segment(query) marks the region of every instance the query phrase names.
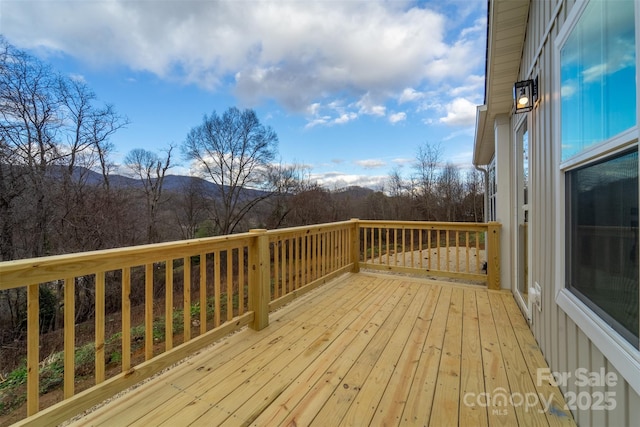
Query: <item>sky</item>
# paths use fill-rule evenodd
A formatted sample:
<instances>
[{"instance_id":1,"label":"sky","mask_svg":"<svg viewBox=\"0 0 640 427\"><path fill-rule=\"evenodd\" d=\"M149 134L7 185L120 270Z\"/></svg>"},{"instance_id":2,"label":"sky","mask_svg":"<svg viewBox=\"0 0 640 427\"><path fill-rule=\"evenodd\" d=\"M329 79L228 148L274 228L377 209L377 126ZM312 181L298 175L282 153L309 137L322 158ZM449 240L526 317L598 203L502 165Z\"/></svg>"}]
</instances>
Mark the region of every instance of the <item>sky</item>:
<instances>
[{"instance_id":1,"label":"sky","mask_svg":"<svg viewBox=\"0 0 640 427\"><path fill-rule=\"evenodd\" d=\"M112 137L118 163L134 147L160 152L171 144L180 146L190 129L201 124L205 114L222 113L230 107L254 108L262 124L271 126L278 136L278 159L281 163L305 165L312 180L331 188L359 185L379 189L394 168L407 178L411 174L419 146L440 144L443 162L451 162L463 168L471 168L476 106L483 103L486 37L486 0L435 0L429 1L373 0L0 0L0 33L10 43L52 65L58 72L86 82L101 102L111 104L131 122ZM188 174L190 164L181 157L171 174Z\"/></svg>"}]
</instances>

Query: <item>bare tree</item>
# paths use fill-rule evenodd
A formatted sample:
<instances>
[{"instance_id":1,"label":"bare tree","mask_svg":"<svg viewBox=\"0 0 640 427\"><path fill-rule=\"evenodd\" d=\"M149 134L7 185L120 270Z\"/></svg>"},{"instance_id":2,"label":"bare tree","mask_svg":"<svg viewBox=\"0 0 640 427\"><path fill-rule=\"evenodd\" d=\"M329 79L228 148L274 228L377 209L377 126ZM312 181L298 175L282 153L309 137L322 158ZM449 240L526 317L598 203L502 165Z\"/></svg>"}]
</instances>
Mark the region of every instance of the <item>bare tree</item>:
<instances>
[{"instance_id":1,"label":"bare tree","mask_svg":"<svg viewBox=\"0 0 640 427\"><path fill-rule=\"evenodd\" d=\"M203 123L190 131L183 146L186 157L194 162L196 167L202 171L203 176L217 184L218 191L212 204L213 221L219 234L229 234L234 232L241 221L258 203L271 195L272 188L269 183L268 168L276 153L278 140L276 133L269 127L261 124L253 110L241 111L234 107L225 111L221 117L214 111L211 116L204 116Z\"/></svg>"},{"instance_id":2,"label":"bare tree","mask_svg":"<svg viewBox=\"0 0 640 427\"><path fill-rule=\"evenodd\" d=\"M317 224L331 221L333 217L331 193L316 183L314 183L294 196L291 201L293 208L291 213L293 225L304 225Z\"/></svg>"},{"instance_id":3,"label":"bare tree","mask_svg":"<svg viewBox=\"0 0 640 427\"><path fill-rule=\"evenodd\" d=\"M101 248L109 239L104 239L104 233L96 225L97 218L89 200L95 200L98 191L93 183L87 184L88 177L98 165L103 172L103 188L108 190L109 177L102 167L102 163L105 159L106 150L111 146L109 139L116 131L127 124L127 119L118 115L112 106L95 107L96 95L81 79L59 77L57 89L61 103L60 117L65 121L60 133L60 150L63 155L60 159L56 182L60 192L54 200L55 216L59 218L53 231L59 235L57 252L89 250ZM121 205L109 204L103 208L112 213L121 208ZM101 202L110 202L110 197L100 197Z\"/></svg>"},{"instance_id":4,"label":"bare tree","mask_svg":"<svg viewBox=\"0 0 640 427\"><path fill-rule=\"evenodd\" d=\"M478 170L474 168L468 171L466 175L465 186L466 199L465 207L467 220L474 222L482 221L484 217L484 175Z\"/></svg>"},{"instance_id":5,"label":"bare tree","mask_svg":"<svg viewBox=\"0 0 640 427\"><path fill-rule=\"evenodd\" d=\"M200 178L191 177L183 187L180 192L176 197L177 201L174 208L174 213L180 230L180 234L183 239L194 239L200 225L206 218L205 192L203 182Z\"/></svg>"},{"instance_id":6,"label":"bare tree","mask_svg":"<svg viewBox=\"0 0 640 427\"><path fill-rule=\"evenodd\" d=\"M93 168L97 165L100 167L106 187L108 187L108 177L110 164L107 159L108 154L113 150L113 146L108 139L118 130L128 124L128 119L117 114L113 106L109 104L99 108L95 107L96 95L82 80L75 78L59 78L59 91L67 128L65 132L66 143L64 149L68 158L65 163L70 173L76 172L77 166L81 166L86 169Z\"/></svg>"},{"instance_id":7,"label":"bare tree","mask_svg":"<svg viewBox=\"0 0 640 427\"><path fill-rule=\"evenodd\" d=\"M400 172L400 168L396 167L389 174L387 180L387 192L390 198L394 217L389 219L397 220L402 219L402 215L403 207L409 206L407 194L407 185Z\"/></svg>"},{"instance_id":8,"label":"bare tree","mask_svg":"<svg viewBox=\"0 0 640 427\"><path fill-rule=\"evenodd\" d=\"M390 205L389 198L381 191L377 191L372 193L367 197L366 202L366 208L367 214L365 218L368 219L380 220L388 218L391 214L391 210L393 209Z\"/></svg>"},{"instance_id":9,"label":"bare tree","mask_svg":"<svg viewBox=\"0 0 640 427\"><path fill-rule=\"evenodd\" d=\"M77 212L77 203L83 199L83 179L97 157L97 152L109 144L108 138L127 122L110 107L98 108L95 94L82 82L58 74L47 65L10 45L0 37L0 162L3 168L0 178L0 209L10 214L2 225L4 243L1 256L30 257L83 248L70 241L64 228L70 226L80 235L84 233L77 229L79 222L69 214ZM66 236L56 242L52 241L56 234Z\"/></svg>"},{"instance_id":10,"label":"bare tree","mask_svg":"<svg viewBox=\"0 0 640 427\"><path fill-rule=\"evenodd\" d=\"M424 214L424 220L435 220L434 209L437 202L436 189L442 153L440 144L432 145L428 142L419 147L416 162L414 166L415 172L415 177L413 181L414 187L413 186L414 196L418 202L420 209Z\"/></svg>"},{"instance_id":11,"label":"bare tree","mask_svg":"<svg viewBox=\"0 0 640 427\"><path fill-rule=\"evenodd\" d=\"M102 246L105 229L112 233L113 229L105 227L104 212L110 213L114 205L102 206L94 202L103 198L86 188L86 178L95 161L98 148L109 146L108 138L126 122L109 106L98 108L95 95L81 82L58 74L48 65L10 45L6 40L0 37L0 258L4 260L91 249ZM50 328L55 327L62 293L61 283L52 282L41 286L41 324ZM24 325L21 317L25 306L22 290L0 291L0 298L8 308L1 308L13 318L11 335L18 338Z\"/></svg>"},{"instance_id":12,"label":"bare tree","mask_svg":"<svg viewBox=\"0 0 640 427\"><path fill-rule=\"evenodd\" d=\"M15 258L14 232L14 224L16 223L15 200L23 193L25 185L22 177L24 170L10 161L12 157L10 148L0 138L0 261L5 260L11 260Z\"/></svg>"},{"instance_id":13,"label":"bare tree","mask_svg":"<svg viewBox=\"0 0 640 427\"><path fill-rule=\"evenodd\" d=\"M126 167L130 169L137 178L141 181L146 198L147 228L147 243L153 243L159 240L157 219L158 211L158 207L161 200L163 185L167 170L171 167L171 153L174 147L170 146L166 152L166 157L162 160L156 153L142 149L134 149L129 152L124 160Z\"/></svg>"},{"instance_id":14,"label":"bare tree","mask_svg":"<svg viewBox=\"0 0 640 427\"><path fill-rule=\"evenodd\" d=\"M28 228L29 239L27 256L44 256L47 244L49 211L46 187L46 175L48 167L55 164L62 156L57 143L61 122L57 114L60 108L60 100L56 93L58 78L47 65L35 60L25 53L5 44L5 55L0 74L0 137L8 147L3 154L10 153L11 159L26 171L25 175L28 192L23 192L22 211L29 214L22 224ZM8 162L3 159L0 163Z\"/></svg>"},{"instance_id":15,"label":"bare tree","mask_svg":"<svg viewBox=\"0 0 640 427\"><path fill-rule=\"evenodd\" d=\"M453 164L448 162L442 170L437 182L438 196L444 212L442 219L448 221L454 221L458 219L457 211L459 209L463 199L464 188L460 176L459 169Z\"/></svg>"},{"instance_id":16,"label":"bare tree","mask_svg":"<svg viewBox=\"0 0 640 427\"><path fill-rule=\"evenodd\" d=\"M1 120L0 125L0 261L14 259L15 255L14 234L15 215L14 211L15 200L24 192L24 181L22 177L24 169L19 166L17 147L6 140L5 134L13 130L13 125L9 121L14 121L10 106L5 98L9 97L8 89L10 88L11 70L7 65L11 60L12 51L4 39L0 38L0 116Z\"/></svg>"},{"instance_id":17,"label":"bare tree","mask_svg":"<svg viewBox=\"0 0 640 427\"><path fill-rule=\"evenodd\" d=\"M269 166L269 181L273 189L273 195L270 199L270 211L266 223L266 228L279 228L288 225L287 218L295 208L294 197L304 191L313 187L308 177L310 172L307 167L303 165L297 164L284 165L280 163Z\"/></svg>"}]
</instances>

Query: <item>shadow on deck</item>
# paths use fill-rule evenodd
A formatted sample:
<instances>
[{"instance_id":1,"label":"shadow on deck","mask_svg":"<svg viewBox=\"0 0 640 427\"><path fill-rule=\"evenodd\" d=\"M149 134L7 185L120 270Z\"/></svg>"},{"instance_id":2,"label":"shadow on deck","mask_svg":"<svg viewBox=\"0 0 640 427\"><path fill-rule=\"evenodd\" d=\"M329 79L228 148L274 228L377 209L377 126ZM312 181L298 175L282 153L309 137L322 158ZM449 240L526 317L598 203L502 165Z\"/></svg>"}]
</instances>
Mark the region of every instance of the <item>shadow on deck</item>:
<instances>
[{"instance_id":1,"label":"shadow on deck","mask_svg":"<svg viewBox=\"0 0 640 427\"><path fill-rule=\"evenodd\" d=\"M176 366L73 420L72 425L230 425L322 425L470 425L575 425L559 390L547 381L548 367L510 292L489 290L485 288L373 273L346 274L299 298L272 314L269 326L259 332L246 328L193 355Z\"/></svg>"}]
</instances>

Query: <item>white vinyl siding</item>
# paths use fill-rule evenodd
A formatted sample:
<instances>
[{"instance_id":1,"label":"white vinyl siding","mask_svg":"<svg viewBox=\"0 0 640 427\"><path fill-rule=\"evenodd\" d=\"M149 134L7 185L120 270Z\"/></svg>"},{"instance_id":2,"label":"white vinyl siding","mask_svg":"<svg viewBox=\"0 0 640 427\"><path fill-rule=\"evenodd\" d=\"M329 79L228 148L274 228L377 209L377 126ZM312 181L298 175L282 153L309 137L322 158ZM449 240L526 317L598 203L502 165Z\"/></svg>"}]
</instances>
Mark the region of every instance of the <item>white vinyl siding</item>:
<instances>
[{"instance_id":1,"label":"white vinyl siding","mask_svg":"<svg viewBox=\"0 0 640 427\"><path fill-rule=\"evenodd\" d=\"M539 105L530 114L530 178L531 198L530 209L532 233L531 277L532 283L539 283L542 288L542 311L532 310L532 329L551 369L558 372L575 372L579 367L595 372L604 369L615 374L620 380L613 386L607 386L596 391L615 392L617 406L615 410L597 412L578 408L572 411L580 426L618 426L635 425L640 415L640 370L633 371L633 362L622 363L609 353L611 346L598 341L590 328L570 308L564 309L556 302L559 289L564 288L564 278L556 276L558 271L564 272L564 253L557 250L558 239L563 237L564 220L558 222L559 214L557 204L563 201L564 194L560 194L560 174L561 154L556 149L560 142L555 127L559 122L559 74L555 68L558 60L555 43L573 9L582 4L573 0L559 0L539 1L530 1L529 19L519 76L515 80L524 80L539 76ZM562 392L591 393L595 388L580 386L571 381L565 386L561 386ZM515 133L516 123L512 119ZM624 373L620 367L626 365Z\"/></svg>"}]
</instances>

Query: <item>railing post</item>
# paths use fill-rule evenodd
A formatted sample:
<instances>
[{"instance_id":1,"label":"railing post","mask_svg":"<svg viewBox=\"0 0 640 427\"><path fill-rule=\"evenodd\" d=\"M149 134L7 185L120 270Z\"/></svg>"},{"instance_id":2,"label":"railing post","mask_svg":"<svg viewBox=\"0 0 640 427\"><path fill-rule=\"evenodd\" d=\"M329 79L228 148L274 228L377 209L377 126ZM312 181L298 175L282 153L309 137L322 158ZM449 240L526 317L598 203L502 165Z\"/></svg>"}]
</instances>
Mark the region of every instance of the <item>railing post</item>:
<instances>
[{"instance_id":1,"label":"railing post","mask_svg":"<svg viewBox=\"0 0 640 427\"><path fill-rule=\"evenodd\" d=\"M251 229L249 232L255 235L250 244L249 251L249 309L254 312L254 319L250 326L253 330L261 330L268 326L269 321L270 281L270 257L268 236L265 229Z\"/></svg>"},{"instance_id":2,"label":"railing post","mask_svg":"<svg viewBox=\"0 0 640 427\"><path fill-rule=\"evenodd\" d=\"M500 279L500 234L501 224L497 222L489 222L487 229L486 247L487 259L487 283L488 289L497 290L501 288Z\"/></svg>"},{"instance_id":3,"label":"railing post","mask_svg":"<svg viewBox=\"0 0 640 427\"><path fill-rule=\"evenodd\" d=\"M39 344L40 340L39 333L39 284L32 284L27 287L27 416L33 415L39 411Z\"/></svg>"},{"instance_id":4,"label":"railing post","mask_svg":"<svg viewBox=\"0 0 640 427\"><path fill-rule=\"evenodd\" d=\"M353 265L351 271L354 273L358 273L360 269L359 270L360 254L360 233L359 218L350 218L353 225L351 229L351 261Z\"/></svg>"}]
</instances>

